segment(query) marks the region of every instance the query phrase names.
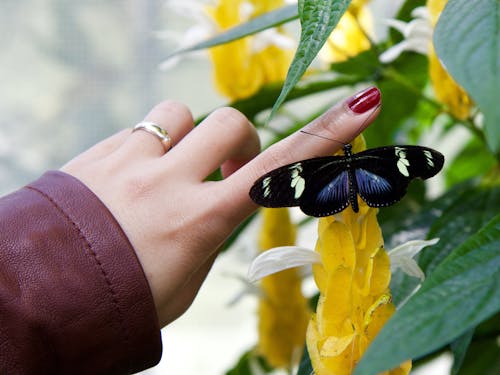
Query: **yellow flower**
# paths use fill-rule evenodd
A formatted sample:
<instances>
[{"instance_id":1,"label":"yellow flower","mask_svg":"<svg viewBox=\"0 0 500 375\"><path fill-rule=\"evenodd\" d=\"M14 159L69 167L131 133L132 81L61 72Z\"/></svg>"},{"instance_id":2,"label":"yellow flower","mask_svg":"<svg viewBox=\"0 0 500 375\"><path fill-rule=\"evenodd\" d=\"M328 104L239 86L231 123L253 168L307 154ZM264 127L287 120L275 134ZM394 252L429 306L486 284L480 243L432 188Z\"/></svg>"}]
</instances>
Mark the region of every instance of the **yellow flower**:
<instances>
[{"instance_id":1,"label":"yellow flower","mask_svg":"<svg viewBox=\"0 0 500 375\"><path fill-rule=\"evenodd\" d=\"M388 63L398 58L401 53L405 51L412 51L423 54L427 54L429 59L429 74L436 98L440 101L453 116L461 120L465 119L469 116L473 103L467 94L453 79L448 73L441 63L434 50L432 42L432 36L433 30L443 9L446 4L447 0L427 0L427 7L417 7L412 12L413 20L407 23L397 20L389 20L388 24L402 33L405 38L400 42L382 53L379 57L380 61L384 63Z\"/></svg>"},{"instance_id":2,"label":"yellow flower","mask_svg":"<svg viewBox=\"0 0 500 375\"><path fill-rule=\"evenodd\" d=\"M287 70L292 57L292 46L288 39L281 29L271 29L264 32L212 48L209 52L213 62L216 87L220 93L232 100L248 97L255 93L264 85L272 82L281 81L286 77ZM254 17L280 7L284 4L284 0L219 0L216 6L210 7L207 11L221 31L245 22Z\"/></svg>"},{"instance_id":3,"label":"yellow flower","mask_svg":"<svg viewBox=\"0 0 500 375\"><path fill-rule=\"evenodd\" d=\"M370 42L365 33L371 34L372 28L372 19L370 11L365 6L369 0L354 0L351 4L326 42L324 47L320 50L320 58L328 63L343 61L364 51L370 48Z\"/></svg>"},{"instance_id":4,"label":"yellow flower","mask_svg":"<svg viewBox=\"0 0 500 375\"><path fill-rule=\"evenodd\" d=\"M383 248L383 239L376 217L378 210L367 206L363 201L359 200L360 211L356 213L348 209L337 215L319 219L316 251L321 255L321 263L313 264L313 273L320 292L320 296L316 312L311 318L307 332L307 346L315 374L350 374L372 340L395 310L389 291L390 271L389 257ZM386 374L408 374L412 363L408 361ZM354 152L359 152L364 142L358 140L353 145Z\"/></svg>"},{"instance_id":5,"label":"yellow flower","mask_svg":"<svg viewBox=\"0 0 500 375\"><path fill-rule=\"evenodd\" d=\"M434 50L431 43L429 54L429 69L430 77L437 99L445 105L453 116L462 120L466 119L469 115L473 104L470 98L462 87L458 85L448 73L441 63ZM448 0L427 0L427 6L432 26L434 28L442 11Z\"/></svg>"},{"instance_id":6,"label":"yellow flower","mask_svg":"<svg viewBox=\"0 0 500 375\"><path fill-rule=\"evenodd\" d=\"M259 336L258 351L267 361L270 365L277 368L281 367L290 368L300 357L304 343L307 324L310 314L306 300L301 291L301 276L296 268L283 271L263 278L261 282L262 297L259 302ZM277 246L292 245L295 240L295 228L291 222L289 216L288 209L283 208L277 209L262 209L263 225L259 240L259 246L263 251Z\"/></svg>"},{"instance_id":7,"label":"yellow flower","mask_svg":"<svg viewBox=\"0 0 500 375\"><path fill-rule=\"evenodd\" d=\"M443 10L448 0L428 0L426 5L429 12L430 20L432 27L436 27L435 26L438 20L440 14Z\"/></svg>"}]
</instances>

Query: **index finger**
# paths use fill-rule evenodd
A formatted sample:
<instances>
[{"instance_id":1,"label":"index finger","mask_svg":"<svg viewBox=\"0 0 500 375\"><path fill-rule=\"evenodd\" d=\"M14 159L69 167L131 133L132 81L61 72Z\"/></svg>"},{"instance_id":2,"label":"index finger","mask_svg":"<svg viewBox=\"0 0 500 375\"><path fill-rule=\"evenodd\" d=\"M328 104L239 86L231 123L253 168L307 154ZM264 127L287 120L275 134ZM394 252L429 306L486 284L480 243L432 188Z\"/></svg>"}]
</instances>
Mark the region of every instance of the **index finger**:
<instances>
[{"instance_id":1,"label":"index finger","mask_svg":"<svg viewBox=\"0 0 500 375\"><path fill-rule=\"evenodd\" d=\"M312 136L298 131L270 147L264 151L222 182L222 188L231 190L232 207L236 208L234 214L243 218L257 207L250 199L248 193L254 182L262 175L278 167L298 161L310 158L329 155L336 151L360 134L378 115L380 107L380 91L375 87L371 87L354 95L343 102L336 105L303 128L307 132L318 136Z\"/></svg>"}]
</instances>

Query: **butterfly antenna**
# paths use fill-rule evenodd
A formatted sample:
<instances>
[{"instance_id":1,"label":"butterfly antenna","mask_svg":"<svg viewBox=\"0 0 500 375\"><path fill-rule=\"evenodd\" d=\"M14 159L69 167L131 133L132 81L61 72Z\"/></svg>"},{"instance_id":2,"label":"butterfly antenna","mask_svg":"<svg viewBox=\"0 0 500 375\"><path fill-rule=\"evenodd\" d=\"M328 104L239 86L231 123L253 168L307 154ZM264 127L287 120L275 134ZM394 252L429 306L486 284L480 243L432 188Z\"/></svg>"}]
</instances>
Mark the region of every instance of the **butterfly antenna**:
<instances>
[{"instance_id":1,"label":"butterfly antenna","mask_svg":"<svg viewBox=\"0 0 500 375\"><path fill-rule=\"evenodd\" d=\"M366 124L373 119L373 116L376 111L381 107L381 103L379 103L373 108L363 123L358 127L357 132L358 133L360 128L366 128Z\"/></svg>"},{"instance_id":2,"label":"butterfly antenna","mask_svg":"<svg viewBox=\"0 0 500 375\"><path fill-rule=\"evenodd\" d=\"M358 128L355 133L360 133L359 130L366 127L366 124L370 121L371 121L373 115L381 106L380 102L379 104L372 109L370 114L369 115ZM344 142L334 139L333 139L306 131L304 130L300 130L301 133L305 133L306 134L315 136L324 139L339 143L345 146L351 142Z\"/></svg>"},{"instance_id":3,"label":"butterfly antenna","mask_svg":"<svg viewBox=\"0 0 500 375\"><path fill-rule=\"evenodd\" d=\"M304 130L300 130L301 133L303 133L314 136L324 139L334 142L336 142L342 144L344 147L346 144L346 143L333 139L323 136L309 132Z\"/></svg>"}]
</instances>

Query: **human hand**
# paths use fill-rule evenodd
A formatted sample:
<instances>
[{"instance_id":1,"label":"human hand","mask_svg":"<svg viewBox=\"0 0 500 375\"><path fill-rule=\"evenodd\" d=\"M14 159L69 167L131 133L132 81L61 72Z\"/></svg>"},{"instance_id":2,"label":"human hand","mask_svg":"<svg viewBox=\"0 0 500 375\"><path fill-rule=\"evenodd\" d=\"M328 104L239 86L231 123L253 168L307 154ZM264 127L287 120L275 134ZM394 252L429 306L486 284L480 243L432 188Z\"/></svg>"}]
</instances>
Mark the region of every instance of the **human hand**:
<instances>
[{"instance_id":1,"label":"human hand","mask_svg":"<svg viewBox=\"0 0 500 375\"><path fill-rule=\"evenodd\" d=\"M348 143L373 121L379 111L380 95L378 89L370 88L335 106L303 129L319 137L297 132L259 154L260 146L256 130L240 112L231 108L217 109L195 128L191 113L184 105L170 100L159 104L146 116L145 121L153 122L166 130L172 139L174 147L165 153L162 145L157 138L144 131L124 130L105 140L70 161L61 169L80 180L100 198L120 224L135 249L151 288L161 327L173 321L190 306L217 255L217 249L241 221L258 208L250 199L248 193L255 180L267 172L280 166L303 159L331 154L342 146L338 141ZM204 181L208 174L220 167L224 178L221 182Z\"/></svg>"}]
</instances>

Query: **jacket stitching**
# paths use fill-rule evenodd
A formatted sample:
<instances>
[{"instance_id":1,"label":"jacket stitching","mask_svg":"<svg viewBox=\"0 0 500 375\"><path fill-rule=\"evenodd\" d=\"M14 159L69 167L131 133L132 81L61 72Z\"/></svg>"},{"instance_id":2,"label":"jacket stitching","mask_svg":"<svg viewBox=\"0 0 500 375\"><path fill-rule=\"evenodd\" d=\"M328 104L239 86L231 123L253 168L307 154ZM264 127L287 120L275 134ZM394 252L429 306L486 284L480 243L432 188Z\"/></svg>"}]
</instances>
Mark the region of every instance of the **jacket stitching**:
<instances>
[{"instance_id":1,"label":"jacket stitching","mask_svg":"<svg viewBox=\"0 0 500 375\"><path fill-rule=\"evenodd\" d=\"M124 319L122 311L119 306L117 296L117 294L114 289L106 271L105 270L97 254L94 250L90 242L85 236L80 228L63 209L59 206L55 200L45 193L31 186L27 186L27 188L39 193L47 199L79 233L79 236L83 241L92 258L97 265L109 289L111 296L111 300L117 311L119 316L121 326L123 327L124 337L124 341L127 348L130 348L130 338ZM128 357L127 361L129 365L128 367L130 368L130 360Z\"/></svg>"}]
</instances>

